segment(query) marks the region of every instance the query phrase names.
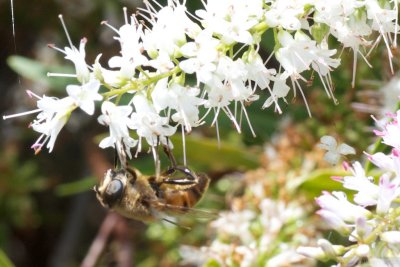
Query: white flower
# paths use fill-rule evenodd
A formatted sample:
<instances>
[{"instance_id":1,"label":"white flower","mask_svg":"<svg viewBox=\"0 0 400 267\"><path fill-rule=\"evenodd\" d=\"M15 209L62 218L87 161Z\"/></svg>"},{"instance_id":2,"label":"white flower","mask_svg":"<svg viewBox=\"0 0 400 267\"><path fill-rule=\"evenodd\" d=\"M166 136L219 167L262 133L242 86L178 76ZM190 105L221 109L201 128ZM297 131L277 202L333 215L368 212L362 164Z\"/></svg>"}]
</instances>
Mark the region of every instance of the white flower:
<instances>
[{"instance_id":1,"label":"white flower","mask_svg":"<svg viewBox=\"0 0 400 267\"><path fill-rule=\"evenodd\" d=\"M384 174L380 177L379 184L379 188L377 202L377 213L379 214L383 214L387 213L390 207L393 200L397 197L398 197L398 192L397 192L399 184L398 180L397 182L392 182L389 175L388 174Z\"/></svg>"},{"instance_id":2,"label":"white flower","mask_svg":"<svg viewBox=\"0 0 400 267\"><path fill-rule=\"evenodd\" d=\"M76 71L77 79L82 83L87 83L90 79L90 73L85 60L85 45L87 41L87 39L86 38L82 38L80 42L79 50L74 46L71 43L71 47L65 47L64 50L58 50L64 53L66 59L70 60L74 63Z\"/></svg>"},{"instance_id":3,"label":"white flower","mask_svg":"<svg viewBox=\"0 0 400 267\"><path fill-rule=\"evenodd\" d=\"M342 218L338 216L334 213L328 210L322 209L316 212L316 213L321 216L324 220L329 226L331 228L345 235L351 232L350 229L351 231L350 225L346 224Z\"/></svg>"},{"instance_id":4,"label":"white flower","mask_svg":"<svg viewBox=\"0 0 400 267\"><path fill-rule=\"evenodd\" d=\"M172 115L172 119L176 122L185 126L186 131L190 132L192 127L198 126L199 114L199 107L203 102L203 100L197 96L200 92L199 88L193 87L184 87L178 84L174 83L167 88L167 79L163 79L158 82L151 95L157 112L167 108L177 111Z\"/></svg>"},{"instance_id":5,"label":"white flower","mask_svg":"<svg viewBox=\"0 0 400 267\"><path fill-rule=\"evenodd\" d=\"M376 153L372 155L368 155L368 159L375 165L379 168L385 171L393 172L397 178L395 179L400 179L400 154L398 150L397 149L393 149L391 154L387 155L381 152Z\"/></svg>"},{"instance_id":6,"label":"white flower","mask_svg":"<svg viewBox=\"0 0 400 267\"><path fill-rule=\"evenodd\" d=\"M321 260L326 260L327 257L326 256L325 252L319 247L312 247L300 246L299 248L298 246L297 253L298 253L307 257L309 257Z\"/></svg>"},{"instance_id":7,"label":"white flower","mask_svg":"<svg viewBox=\"0 0 400 267\"><path fill-rule=\"evenodd\" d=\"M354 154L356 153L354 149L350 146L344 143L339 145L338 146L337 142L334 137L326 135L326 136L321 137L320 141L322 142L317 146L327 151L324 157L325 160L331 164L334 165L338 163L340 159L341 155L345 155Z\"/></svg>"},{"instance_id":8,"label":"white flower","mask_svg":"<svg viewBox=\"0 0 400 267\"><path fill-rule=\"evenodd\" d=\"M95 107L94 105L94 101L98 101L102 100L102 96L98 92L100 85L99 81L93 79L87 83L80 85L68 85L66 88L68 95L74 100L76 105L78 106L89 115L93 115Z\"/></svg>"},{"instance_id":9,"label":"white flower","mask_svg":"<svg viewBox=\"0 0 400 267\"><path fill-rule=\"evenodd\" d=\"M397 149L398 150L400 150L400 137L399 139L400 133L400 127L399 123L400 119L400 111L397 111L396 114L393 114L390 116L393 120L387 123L382 131L375 131L375 132L378 136L382 137L383 141L382 142L387 145Z\"/></svg>"},{"instance_id":10,"label":"white flower","mask_svg":"<svg viewBox=\"0 0 400 267\"><path fill-rule=\"evenodd\" d=\"M133 16L131 16L131 23L126 22L117 32L119 36L114 38L119 41L121 46L121 56L115 56L111 58L108 63L111 68L120 68L120 75L125 79L131 79L135 72L136 67L146 65L148 61L146 57L142 55L143 49L143 45L140 38L143 38L143 30L142 32L143 25Z\"/></svg>"},{"instance_id":11,"label":"white flower","mask_svg":"<svg viewBox=\"0 0 400 267\"><path fill-rule=\"evenodd\" d=\"M400 231L387 231L380 234L380 238L384 241L388 243L400 244Z\"/></svg>"},{"instance_id":12,"label":"white flower","mask_svg":"<svg viewBox=\"0 0 400 267\"><path fill-rule=\"evenodd\" d=\"M50 153L52 151L57 137L59 133L68 120L72 112L76 107L72 98L68 97L61 99L59 99L43 96L37 103L38 108L41 110L36 119L31 123L31 127L36 131L42 134L32 146L36 153L38 153L47 141L47 147ZM44 141L42 139L45 137Z\"/></svg>"},{"instance_id":13,"label":"white flower","mask_svg":"<svg viewBox=\"0 0 400 267\"><path fill-rule=\"evenodd\" d=\"M30 91L26 91L30 97L34 97L38 99L37 104L38 109L11 115L3 116L3 120L35 113L39 113L29 126L35 131L41 133L40 137L36 141L31 147L34 149L36 154L40 152L42 147L47 143L47 147L50 153L52 151L57 137L59 133L68 120L73 110L77 109L77 106L73 98L67 97L60 99L44 96L42 98Z\"/></svg>"},{"instance_id":14,"label":"white flower","mask_svg":"<svg viewBox=\"0 0 400 267\"><path fill-rule=\"evenodd\" d=\"M231 44L235 42L238 42L246 44L251 44L255 41L250 32L251 28L260 22L263 14L263 7L262 9L263 2L260 0L252 0L248 1L236 0L211 0L206 3L205 10L197 10L196 15L200 17L205 28L209 29L214 33L221 36L221 41L227 44Z\"/></svg>"},{"instance_id":15,"label":"white flower","mask_svg":"<svg viewBox=\"0 0 400 267\"><path fill-rule=\"evenodd\" d=\"M242 267L252 267L256 263L258 254L257 251L258 250L252 249L248 246L239 246L235 248L235 254L237 254L239 255L237 256L241 258L240 265Z\"/></svg>"},{"instance_id":16,"label":"white flower","mask_svg":"<svg viewBox=\"0 0 400 267\"><path fill-rule=\"evenodd\" d=\"M115 88L121 87L124 83L124 79L121 75L121 72L118 70L109 70L102 67L100 63L100 59L102 55L103 54L99 54L96 58L94 63L93 66L93 72L95 79L96 79L112 87L117 87Z\"/></svg>"},{"instance_id":17,"label":"white flower","mask_svg":"<svg viewBox=\"0 0 400 267\"><path fill-rule=\"evenodd\" d=\"M258 97L254 94L254 90L249 86L245 84L247 77L248 72L245 64L242 59L233 60L229 57L225 56L224 57L220 57L216 72L217 72L218 76L225 80L224 87L231 92L232 100L237 101L255 101Z\"/></svg>"},{"instance_id":18,"label":"white flower","mask_svg":"<svg viewBox=\"0 0 400 267\"><path fill-rule=\"evenodd\" d=\"M167 72L171 70L175 67L175 65L172 60L170 56L164 51L160 51L157 57L149 61L149 66L150 66L156 69L160 72Z\"/></svg>"},{"instance_id":19,"label":"white flower","mask_svg":"<svg viewBox=\"0 0 400 267\"><path fill-rule=\"evenodd\" d=\"M255 218L256 214L250 210L244 210L242 211L223 212L219 214L219 218L211 223L211 227L216 228L218 232L222 234L226 234L239 237L245 244L248 244L254 240L254 236L251 233L250 228L249 230L250 222Z\"/></svg>"},{"instance_id":20,"label":"white flower","mask_svg":"<svg viewBox=\"0 0 400 267\"><path fill-rule=\"evenodd\" d=\"M279 62L285 70L288 75L296 75L310 68L310 64L316 59L315 51L316 47L316 42L312 40L306 35L300 32L296 32L294 37L288 32L283 30L278 33L278 37L279 43L282 47L278 49L276 53L276 57Z\"/></svg>"},{"instance_id":21,"label":"white flower","mask_svg":"<svg viewBox=\"0 0 400 267\"><path fill-rule=\"evenodd\" d=\"M154 146L158 145L158 140L166 144L166 140L165 137L168 137L174 134L176 130L176 128L169 125L169 118L165 117L161 117L155 110L153 106L149 101L144 95L138 93L133 97L132 102L135 108L135 112L132 113L131 118L132 121L131 128L136 130L139 137L144 137L149 145Z\"/></svg>"},{"instance_id":22,"label":"white flower","mask_svg":"<svg viewBox=\"0 0 400 267\"><path fill-rule=\"evenodd\" d=\"M378 186L374 182L373 177L369 176L367 177L363 168L359 162L355 162L353 165L353 168L350 169L353 175L351 176L343 176L343 187L353 190L358 191L353 200L358 204L363 206L376 205L376 201L378 194Z\"/></svg>"},{"instance_id":23,"label":"white flower","mask_svg":"<svg viewBox=\"0 0 400 267\"><path fill-rule=\"evenodd\" d=\"M179 47L186 42L186 34L193 38L201 31L199 26L188 18L186 14L186 7L175 2L176 6L171 5L162 8L155 14L153 10L149 10L153 18L150 22L152 26L151 30L146 30L143 39L143 44L145 49L153 59L157 57L159 52L164 52L169 55L172 56L179 52Z\"/></svg>"},{"instance_id":24,"label":"white flower","mask_svg":"<svg viewBox=\"0 0 400 267\"><path fill-rule=\"evenodd\" d=\"M338 0L334 1L315 1L314 6L316 11L314 17L314 21L323 23L331 25L339 21L344 21L354 13L355 9L361 6L361 1L351 0Z\"/></svg>"},{"instance_id":25,"label":"white flower","mask_svg":"<svg viewBox=\"0 0 400 267\"><path fill-rule=\"evenodd\" d=\"M279 111L277 112L282 113L278 103L278 99L282 97L286 104L287 102L285 98L290 90L290 88L286 83L286 79L283 78L282 75L276 75L278 76L274 79L274 83L271 95L264 103L262 107L262 108L266 108L270 106L274 103L275 103L275 108Z\"/></svg>"},{"instance_id":26,"label":"white flower","mask_svg":"<svg viewBox=\"0 0 400 267\"><path fill-rule=\"evenodd\" d=\"M366 62L368 64L369 64L365 58L360 51L360 46L368 46L372 43L370 41L366 40L366 36L369 36L371 33L371 28L367 23L367 19L365 14L361 13L358 17L352 16L346 22L340 21L335 22L331 25L331 29L330 31L344 47L350 47L353 51L353 66L352 87L356 86L355 85L355 80L358 54L360 54Z\"/></svg>"},{"instance_id":27,"label":"white flower","mask_svg":"<svg viewBox=\"0 0 400 267\"><path fill-rule=\"evenodd\" d=\"M130 137L128 129L133 127L132 123L129 117L132 111L132 106L117 106L113 103L108 101L104 101L101 108L103 114L98 117L98 121L100 124L108 126L110 131L110 135L102 140L99 145L101 148L112 147L117 147L117 148L117 151L123 150L131 158L130 148L136 145L137 141ZM123 148L117 146L123 145Z\"/></svg>"},{"instance_id":28,"label":"white flower","mask_svg":"<svg viewBox=\"0 0 400 267\"><path fill-rule=\"evenodd\" d=\"M212 80L214 71L216 70L216 64L218 57L217 45L220 44L218 40L212 37L212 32L204 30L196 36L194 42L189 42L183 45L180 49L182 54L189 59L182 60L179 64L179 66L184 72L189 74L196 73L197 82L198 84L201 82L206 84L210 84Z\"/></svg>"},{"instance_id":29,"label":"white flower","mask_svg":"<svg viewBox=\"0 0 400 267\"><path fill-rule=\"evenodd\" d=\"M215 107L222 108L228 106L232 100L233 96L231 90L227 90L226 85L225 87L222 83L220 86L216 86L212 87L206 86L205 88L207 92L207 98L204 104L205 108L211 108Z\"/></svg>"},{"instance_id":30,"label":"white flower","mask_svg":"<svg viewBox=\"0 0 400 267\"><path fill-rule=\"evenodd\" d=\"M324 191L322 195L316 199L317 204L324 210L330 211L346 222L350 223L354 223L358 218L363 217L370 217L371 212L364 208L360 206L350 203L347 199L346 195L342 192L332 192L332 194L328 192Z\"/></svg>"},{"instance_id":31,"label":"white flower","mask_svg":"<svg viewBox=\"0 0 400 267\"><path fill-rule=\"evenodd\" d=\"M271 1L272 3L269 10L265 11L265 20L269 27L281 27L288 30L299 30L302 25L300 18L304 13L304 9L305 1L295 1L278 0L274 1Z\"/></svg>"},{"instance_id":32,"label":"white flower","mask_svg":"<svg viewBox=\"0 0 400 267\"><path fill-rule=\"evenodd\" d=\"M263 61L260 55L254 51L251 51L248 56L248 61L246 64L247 74L247 78L250 80L254 81L259 88L260 86L260 89L264 89L268 87L271 80L274 80L276 74L276 70L272 68L273 69L267 69L263 62Z\"/></svg>"},{"instance_id":33,"label":"white flower","mask_svg":"<svg viewBox=\"0 0 400 267\"><path fill-rule=\"evenodd\" d=\"M321 76L325 76L329 74L332 69L338 67L340 64L340 59L335 59L331 58L332 56L336 54L336 48L331 50L324 46L318 46L314 51L316 57L313 61L312 64L312 68Z\"/></svg>"},{"instance_id":34,"label":"white flower","mask_svg":"<svg viewBox=\"0 0 400 267\"><path fill-rule=\"evenodd\" d=\"M373 20L372 27L373 30L379 31L380 35L383 39L386 46L389 58L389 61L392 73L393 73L393 67L392 62L393 54L390 46L397 46L396 41L396 37L392 38L390 33L398 34L398 26L397 22L398 18L398 10L392 9L389 3L384 3L385 8L381 8L380 3L375 0L366 0L365 5L367 12L368 19ZM397 1L393 4L398 6ZM379 41L380 37L376 40Z\"/></svg>"}]
</instances>

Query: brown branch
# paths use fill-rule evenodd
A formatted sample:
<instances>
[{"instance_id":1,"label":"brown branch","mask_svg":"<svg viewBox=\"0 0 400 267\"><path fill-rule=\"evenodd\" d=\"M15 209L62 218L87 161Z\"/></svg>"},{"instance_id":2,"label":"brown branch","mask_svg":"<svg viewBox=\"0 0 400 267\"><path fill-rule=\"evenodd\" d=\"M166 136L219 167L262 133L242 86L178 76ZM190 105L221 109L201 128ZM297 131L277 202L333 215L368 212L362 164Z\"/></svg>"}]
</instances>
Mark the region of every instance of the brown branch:
<instances>
[{"instance_id":1,"label":"brown branch","mask_svg":"<svg viewBox=\"0 0 400 267\"><path fill-rule=\"evenodd\" d=\"M128 223L125 219L121 218L115 226L114 231L118 248L116 252L116 257L118 264L119 267L132 267L133 265L133 258L132 254L133 248L132 240Z\"/></svg>"},{"instance_id":2,"label":"brown branch","mask_svg":"<svg viewBox=\"0 0 400 267\"><path fill-rule=\"evenodd\" d=\"M114 228L119 220L120 219L119 215L112 213L108 213L102 224L96 237L92 243L87 254L82 262L81 267L93 267L96 263L107 243L107 241L110 235L114 230Z\"/></svg>"}]
</instances>

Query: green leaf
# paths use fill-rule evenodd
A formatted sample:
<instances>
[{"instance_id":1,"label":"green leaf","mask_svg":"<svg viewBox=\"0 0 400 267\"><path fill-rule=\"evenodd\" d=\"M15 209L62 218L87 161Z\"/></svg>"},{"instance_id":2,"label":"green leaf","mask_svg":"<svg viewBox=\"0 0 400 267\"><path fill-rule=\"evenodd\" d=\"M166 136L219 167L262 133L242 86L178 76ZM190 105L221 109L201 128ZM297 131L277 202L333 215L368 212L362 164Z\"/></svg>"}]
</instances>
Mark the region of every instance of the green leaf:
<instances>
[{"instance_id":1,"label":"green leaf","mask_svg":"<svg viewBox=\"0 0 400 267\"><path fill-rule=\"evenodd\" d=\"M25 78L26 78L58 91L65 90L66 85L71 82L71 78L57 77L48 77L46 73L65 73L74 74L75 72L74 68L70 67L60 66L47 66L44 64L37 61L20 56L10 56L7 60L8 65L17 73ZM73 79L74 83L77 79Z\"/></svg>"},{"instance_id":2,"label":"green leaf","mask_svg":"<svg viewBox=\"0 0 400 267\"><path fill-rule=\"evenodd\" d=\"M219 147L217 140L191 135L185 137L187 158L189 166L193 166L200 170L226 171L227 170L244 170L257 168L260 164L259 159L259 152L252 151L248 148L239 144L221 141ZM182 143L182 138L178 135L176 135L171 138L174 145L174 149L173 152L179 164L182 163L183 156Z\"/></svg>"},{"instance_id":3,"label":"green leaf","mask_svg":"<svg viewBox=\"0 0 400 267\"><path fill-rule=\"evenodd\" d=\"M334 190L347 191L343 188L342 183L335 181L330 178L333 176L344 176L349 174L348 172L331 169L320 169L311 173L304 178L299 188L299 189L305 192L308 196L312 197L316 197L321 195L322 191L336 191Z\"/></svg>"},{"instance_id":4,"label":"green leaf","mask_svg":"<svg viewBox=\"0 0 400 267\"><path fill-rule=\"evenodd\" d=\"M61 196L69 196L75 194L81 193L89 190L93 188L93 186L97 183L97 179L95 177L91 176L80 180L68 183L59 185L55 188L55 191L56 195Z\"/></svg>"},{"instance_id":5,"label":"green leaf","mask_svg":"<svg viewBox=\"0 0 400 267\"><path fill-rule=\"evenodd\" d=\"M8 257L2 249L0 249L0 266L5 267L15 267L15 266Z\"/></svg>"}]
</instances>

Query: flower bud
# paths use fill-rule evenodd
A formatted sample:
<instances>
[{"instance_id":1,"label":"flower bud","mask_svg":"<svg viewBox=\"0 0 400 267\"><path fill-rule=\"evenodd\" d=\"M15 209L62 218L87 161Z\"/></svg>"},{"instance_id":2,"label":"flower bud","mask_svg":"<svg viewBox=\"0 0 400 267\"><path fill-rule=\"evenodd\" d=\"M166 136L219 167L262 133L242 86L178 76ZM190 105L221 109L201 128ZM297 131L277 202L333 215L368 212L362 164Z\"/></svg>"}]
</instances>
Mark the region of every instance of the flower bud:
<instances>
[{"instance_id":1,"label":"flower bud","mask_svg":"<svg viewBox=\"0 0 400 267\"><path fill-rule=\"evenodd\" d=\"M358 246L355 251L357 256L362 257L367 257L369 255L370 251L370 249L368 245L364 244L363 244L359 246Z\"/></svg>"},{"instance_id":2,"label":"flower bud","mask_svg":"<svg viewBox=\"0 0 400 267\"><path fill-rule=\"evenodd\" d=\"M388 243L396 243L396 244L400 243L400 231L389 231L382 233L380 236L381 240Z\"/></svg>"}]
</instances>

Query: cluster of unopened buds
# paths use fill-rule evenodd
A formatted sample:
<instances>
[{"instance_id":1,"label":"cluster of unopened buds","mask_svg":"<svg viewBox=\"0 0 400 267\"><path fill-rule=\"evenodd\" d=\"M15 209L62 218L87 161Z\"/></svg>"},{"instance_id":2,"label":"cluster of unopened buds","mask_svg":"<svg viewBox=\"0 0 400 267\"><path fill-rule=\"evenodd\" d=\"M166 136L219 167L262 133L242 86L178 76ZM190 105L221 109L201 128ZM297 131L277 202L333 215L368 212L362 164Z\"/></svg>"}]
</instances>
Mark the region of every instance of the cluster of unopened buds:
<instances>
[{"instance_id":1,"label":"cluster of unopened buds","mask_svg":"<svg viewBox=\"0 0 400 267\"><path fill-rule=\"evenodd\" d=\"M378 177L370 176L358 161L351 165L344 163L344 168L352 173L343 177L332 177L342 183L344 188L356 192L349 200L347 194L341 191L325 192L315 200L321 209L317 213L322 217L329 227L348 239L350 245L336 245L325 239L318 240L318 247L299 247L298 252L302 254L322 261L335 260L339 266L354 266L363 262L368 262L373 266L399 266L400 262L400 182L400 110L395 114L388 114L390 122L377 124L382 128L374 133L381 138L383 144L391 148L391 152L387 154L380 152L373 154L367 154L368 160L378 168Z\"/></svg>"},{"instance_id":2,"label":"cluster of unopened buds","mask_svg":"<svg viewBox=\"0 0 400 267\"><path fill-rule=\"evenodd\" d=\"M125 24L117 29L103 21L115 34L115 40L121 44L120 53L108 59L107 67L99 62L103 59L100 53L93 64L88 64L85 59L86 38L82 39L78 48L73 45L62 19L62 23L67 35L69 46L62 49L51 45L75 65L76 74L51 73L50 75L76 78L78 82L66 86L67 97L60 99L28 92L29 96L37 98L37 110L3 117L8 118L27 114L38 113L31 125L32 129L41 134L32 147L37 153L44 145L52 152L58 134L70 118L71 113L79 108L91 116L95 114L95 102L101 102L101 113L98 122L109 127L109 135L100 142L100 148L113 147L124 150L130 156L132 147L141 152L143 138L152 148L160 143L169 145L167 139L180 128L183 136L194 128L203 124L205 116L213 114L212 125L218 130L218 116L224 113L240 133L242 117L252 129L245 105L258 99L256 88L264 91L269 96L262 107L273 107L278 113L282 112L279 102L285 99L290 90L294 98L299 91L308 108L306 98L301 84L308 81L304 74L310 70L319 77L329 97L335 101L330 72L341 64L336 49L329 49L328 39L334 38L345 48L349 48L354 52L353 83L354 87L357 57L361 57L368 63L365 57L380 41L386 45L390 65L393 56L391 50L396 44L398 9L397 1L381 0L339 0L335 1L313 0L296 1L292 0L213 0L203 1L203 8L192 13L187 10L184 2L170 0L166 7L161 6L155 1L144 1L145 7L129 17L125 8ZM274 44L274 49L266 60L260 56L260 43L262 39ZM265 67L273 55L280 65L278 69ZM128 104L120 104L121 96L126 96L130 99ZM267 33L271 33L271 40L266 40ZM129 130L136 132L135 139Z\"/></svg>"}]
</instances>

